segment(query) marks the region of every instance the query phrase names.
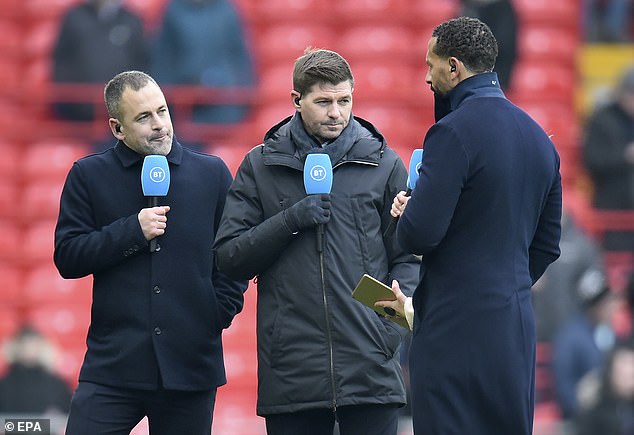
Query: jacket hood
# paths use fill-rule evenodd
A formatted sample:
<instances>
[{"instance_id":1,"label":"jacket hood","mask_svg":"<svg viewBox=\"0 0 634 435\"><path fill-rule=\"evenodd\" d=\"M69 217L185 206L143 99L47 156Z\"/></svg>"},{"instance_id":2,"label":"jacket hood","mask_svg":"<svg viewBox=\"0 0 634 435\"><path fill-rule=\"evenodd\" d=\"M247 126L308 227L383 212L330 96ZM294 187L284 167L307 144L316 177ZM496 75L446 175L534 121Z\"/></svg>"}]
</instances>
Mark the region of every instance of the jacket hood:
<instances>
[{"instance_id":1,"label":"jacket hood","mask_svg":"<svg viewBox=\"0 0 634 435\"><path fill-rule=\"evenodd\" d=\"M271 128L264 136L263 149L263 154L292 156L296 162L295 166L302 166L308 153L328 153L334 166L343 161L358 160L365 162L378 162L382 155L387 145L385 138L373 124L362 118L354 116L339 137L323 147L311 136L305 130L298 111L294 115L286 118Z\"/></svg>"}]
</instances>

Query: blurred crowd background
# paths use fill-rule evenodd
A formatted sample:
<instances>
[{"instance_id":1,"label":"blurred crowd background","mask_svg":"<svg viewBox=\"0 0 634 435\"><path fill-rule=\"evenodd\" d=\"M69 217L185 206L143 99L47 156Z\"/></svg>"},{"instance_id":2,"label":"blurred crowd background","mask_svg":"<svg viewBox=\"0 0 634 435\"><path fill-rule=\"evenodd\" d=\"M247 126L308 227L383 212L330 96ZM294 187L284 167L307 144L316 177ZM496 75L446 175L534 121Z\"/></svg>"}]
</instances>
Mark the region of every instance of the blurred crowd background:
<instances>
[{"instance_id":1,"label":"blurred crowd background","mask_svg":"<svg viewBox=\"0 0 634 435\"><path fill-rule=\"evenodd\" d=\"M234 173L246 151L259 143L267 129L293 112L290 96L293 61L309 46L333 49L348 59L355 75L354 114L374 122L405 162L433 122L433 95L424 81L426 45L435 24L458 15L476 16L490 25L500 44L497 70L507 97L531 114L550 134L561 155L564 204L562 256L533 288L538 331L535 435L634 435L634 347L632 340L634 238L634 5L627 0L3 0L0 17L0 200L0 415L43 415L52 419L54 430L61 431L83 357L90 315L91 279L62 280L52 264L53 234L63 180L75 159L113 145L103 101L103 84L118 72L135 68L151 73L165 91L180 143L222 157ZM264 434L263 420L256 416L255 286L246 293L245 308L224 335L228 384L219 389L213 432L222 435ZM410 433L407 408L403 410L403 435ZM133 433L148 433L143 421Z\"/></svg>"}]
</instances>

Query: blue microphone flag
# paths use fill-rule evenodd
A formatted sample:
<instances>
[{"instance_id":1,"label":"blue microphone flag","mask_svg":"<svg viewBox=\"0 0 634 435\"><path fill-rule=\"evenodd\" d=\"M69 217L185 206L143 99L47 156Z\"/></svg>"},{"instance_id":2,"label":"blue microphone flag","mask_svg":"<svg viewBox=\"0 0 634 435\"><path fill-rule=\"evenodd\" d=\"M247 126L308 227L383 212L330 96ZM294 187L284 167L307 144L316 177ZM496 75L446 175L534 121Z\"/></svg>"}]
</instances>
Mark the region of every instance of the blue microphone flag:
<instances>
[{"instance_id":1,"label":"blue microphone flag","mask_svg":"<svg viewBox=\"0 0 634 435\"><path fill-rule=\"evenodd\" d=\"M421 148L413 151L410 161L409 168L409 174L407 184L408 189L413 190L419 177L420 165L421 167L423 156L423 149Z\"/></svg>"},{"instance_id":2,"label":"blue microphone flag","mask_svg":"<svg viewBox=\"0 0 634 435\"><path fill-rule=\"evenodd\" d=\"M170 172L168 163L166 157L162 155L147 155L144 159L141 174L141 183L144 196L154 197L161 196L166 196L168 192L170 184Z\"/></svg>"},{"instance_id":3,"label":"blue microphone flag","mask_svg":"<svg viewBox=\"0 0 634 435\"><path fill-rule=\"evenodd\" d=\"M333 176L331 160L328 154L312 153L307 155L305 162L303 175L305 190L308 195L315 194L329 194L332 188Z\"/></svg>"}]
</instances>

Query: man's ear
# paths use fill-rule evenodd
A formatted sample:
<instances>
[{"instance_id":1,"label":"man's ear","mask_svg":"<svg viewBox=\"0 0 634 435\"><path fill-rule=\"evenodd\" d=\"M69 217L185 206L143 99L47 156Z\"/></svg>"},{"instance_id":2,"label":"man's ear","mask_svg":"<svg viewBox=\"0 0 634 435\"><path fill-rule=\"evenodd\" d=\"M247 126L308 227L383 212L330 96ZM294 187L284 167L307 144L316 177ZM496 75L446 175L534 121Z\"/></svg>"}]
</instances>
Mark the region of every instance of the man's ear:
<instances>
[{"instance_id":1,"label":"man's ear","mask_svg":"<svg viewBox=\"0 0 634 435\"><path fill-rule=\"evenodd\" d=\"M293 104L295 107L296 108L300 108L301 98L301 94L298 92L294 90L291 91L291 96Z\"/></svg>"},{"instance_id":2,"label":"man's ear","mask_svg":"<svg viewBox=\"0 0 634 435\"><path fill-rule=\"evenodd\" d=\"M115 137L120 140L123 140L124 136L122 129L123 128L120 122L115 118L110 118L109 121L109 125L112 132Z\"/></svg>"}]
</instances>

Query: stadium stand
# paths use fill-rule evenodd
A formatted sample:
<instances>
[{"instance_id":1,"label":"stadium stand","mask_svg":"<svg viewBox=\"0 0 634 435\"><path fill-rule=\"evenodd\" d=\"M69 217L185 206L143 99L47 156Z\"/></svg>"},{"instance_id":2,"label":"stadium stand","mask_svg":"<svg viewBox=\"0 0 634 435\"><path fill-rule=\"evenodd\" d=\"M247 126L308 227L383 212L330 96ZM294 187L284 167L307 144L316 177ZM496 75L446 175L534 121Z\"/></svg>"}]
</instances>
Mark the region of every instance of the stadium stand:
<instances>
[{"instance_id":1,"label":"stadium stand","mask_svg":"<svg viewBox=\"0 0 634 435\"><path fill-rule=\"evenodd\" d=\"M102 135L106 127L103 118L94 124L72 124L56 122L48 108L53 95L89 101L102 109L102 86L53 86L50 82L50 50L62 11L81 0L3 0L3 15L0 19L0 129L0 266L0 341L14 332L22 321L29 320L42 327L60 347L58 370L74 387L83 356L90 309L90 279L62 280L52 265L53 232L61 187L73 161L90 152L89 141ZM208 142L206 150L223 158L234 173L246 151L260 142L266 130L292 112L289 96L293 60L309 45L339 50L350 61L356 80L354 113L373 121L406 162L413 148L421 145L427 128L433 123L432 95L424 81L426 44L433 26L457 13L459 0L235 0L253 37L260 87L257 95L201 93L197 88L165 89L169 101L184 111L200 98L246 99L254 108L249 119L235 129L212 128L184 123L175 127L180 138ZM634 223L630 215L599 216L590 208L588 182L579 164L580 125L596 97L613 78L604 74L620 70L619 60L634 58L632 46L584 46L580 38L580 2L576 0L515 0L520 25L518 61L508 97L535 117L551 135L562 156L564 192L577 221L594 236L608 227ZM219 389L213 429L219 434L248 435L263 433L263 420L255 416L256 379L255 310L256 289L252 284L246 295L245 307L224 336L228 384ZM537 389L541 399L536 409L536 434L550 434L560 417L550 393L549 346L541 342L538 347ZM149 33L156 29L166 0L123 0L142 16ZM634 261L626 255L608 257L610 280L620 286ZM135 429L134 434L148 433L146 420Z\"/></svg>"}]
</instances>

